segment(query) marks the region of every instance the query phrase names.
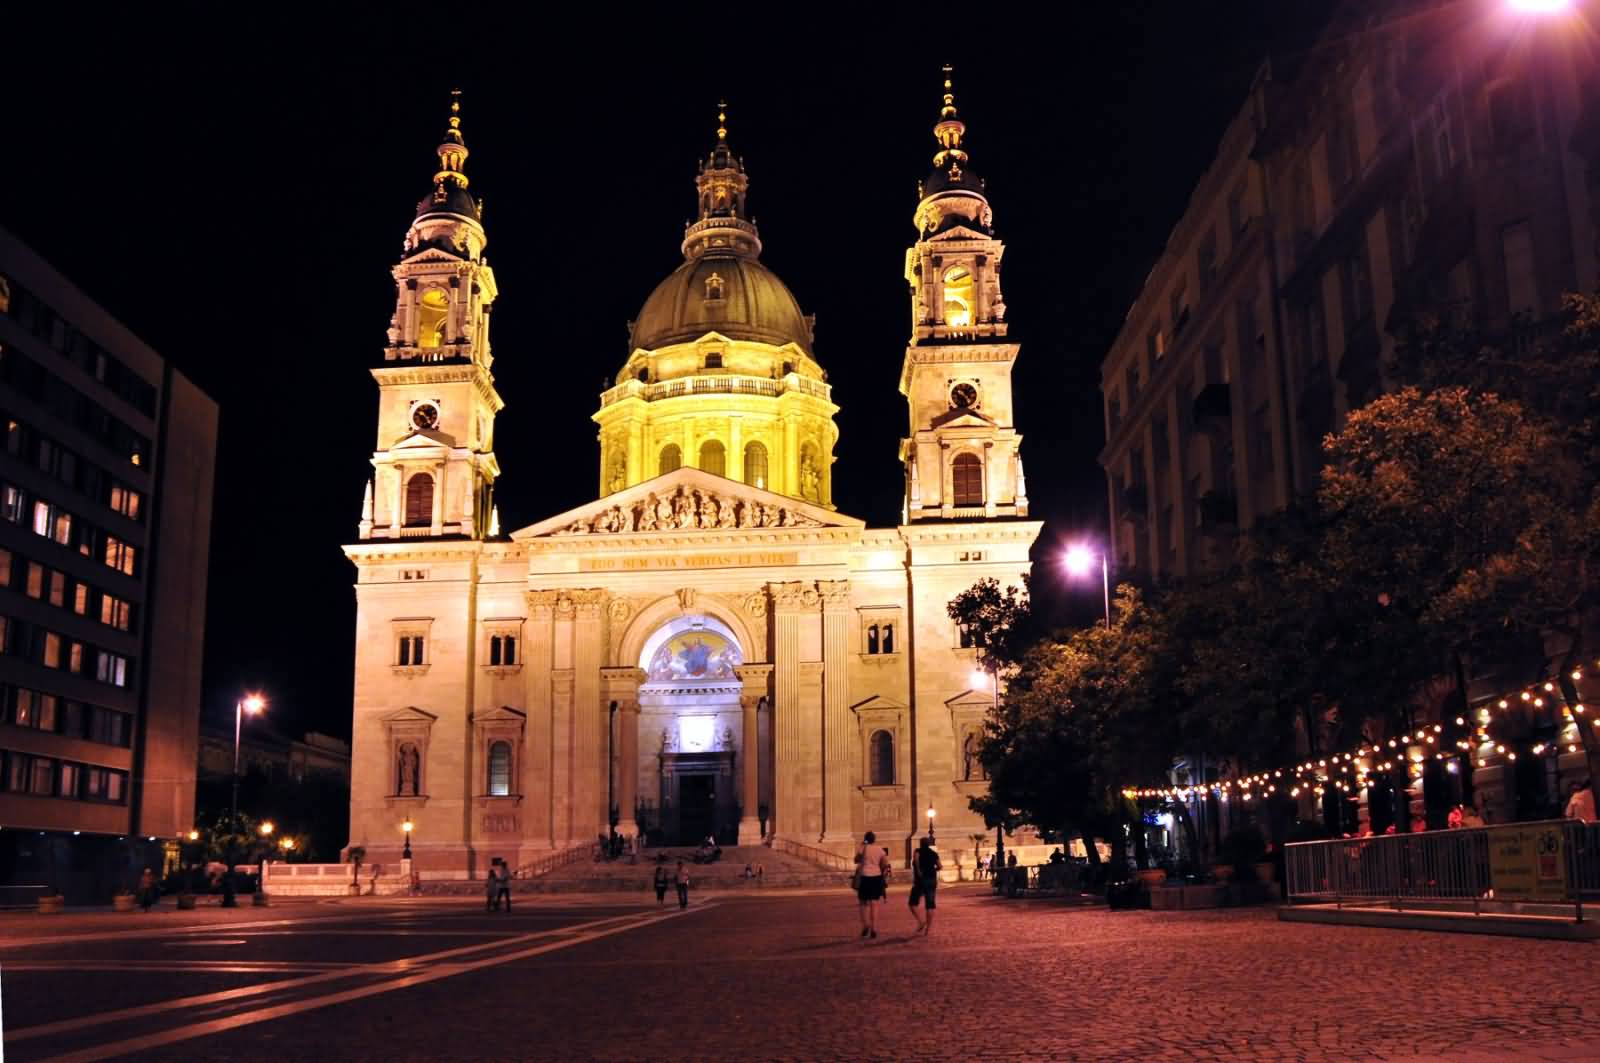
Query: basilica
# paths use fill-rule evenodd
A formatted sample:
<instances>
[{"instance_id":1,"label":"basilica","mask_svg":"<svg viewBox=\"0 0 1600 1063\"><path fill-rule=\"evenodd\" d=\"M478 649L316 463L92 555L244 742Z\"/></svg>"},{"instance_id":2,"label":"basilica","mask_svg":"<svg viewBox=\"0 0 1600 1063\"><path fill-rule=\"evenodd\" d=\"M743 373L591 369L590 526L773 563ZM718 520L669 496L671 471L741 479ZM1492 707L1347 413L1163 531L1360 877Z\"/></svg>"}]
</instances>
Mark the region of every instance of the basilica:
<instances>
[{"instance_id":1,"label":"basilica","mask_svg":"<svg viewBox=\"0 0 1600 1063\"><path fill-rule=\"evenodd\" d=\"M503 533L491 496L500 473L494 426L505 405L494 381L488 322L500 290L483 254L488 239L466 170L468 153L455 103L434 174L393 271L398 299L382 361L371 370L379 391L376 442L356 543L344 549L356 569L357 612L350 843L373 861L398 860L408 822L418 867L428 877L481 877L493 855L519 866L615 830L669 845L715 836L725 844L780 839L846 855L868 829L899 852L935 824L941 837L965 838L984 829L967 800L987 788L973 750L996 694L946 605L982 577L1018 583L1041 525L1029 517L1010 375L1019 349L1007 340L999 241L983 184L970 165L947 71L932 168L914 210L916 238L905 257L912 326L898 383L908 407L901 524L871 529L832 505L837 408L810 318L787 286L761 263L762 241L748 211L745 162L731 151L724 120L694 182L699 217L683 231L682 263L646 297L631 328L630 354L599 399L597 499L522 529Z\"/></svg>"}]
</instances>

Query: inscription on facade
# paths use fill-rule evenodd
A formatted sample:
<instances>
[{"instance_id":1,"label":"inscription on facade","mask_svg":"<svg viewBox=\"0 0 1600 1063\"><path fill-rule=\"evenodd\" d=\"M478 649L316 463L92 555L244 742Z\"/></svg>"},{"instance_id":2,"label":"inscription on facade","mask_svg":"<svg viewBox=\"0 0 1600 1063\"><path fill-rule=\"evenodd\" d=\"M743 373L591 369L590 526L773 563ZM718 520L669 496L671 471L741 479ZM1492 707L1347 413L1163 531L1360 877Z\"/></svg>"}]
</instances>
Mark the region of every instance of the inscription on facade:
<instances>
[{"instance_id":1,"label":"inscription on facade","mask_svg":"<svg viewBox=\"0 0 1600 1063\"><path fill-rule=\"evenodd\" d=\"M716 568L746 566L778 566L798 564L798 552L763 552L747 554L719 554L675 555L605 558L582 558L579 562L579 571L625 571Z\"/></svg>"}]
</instances>

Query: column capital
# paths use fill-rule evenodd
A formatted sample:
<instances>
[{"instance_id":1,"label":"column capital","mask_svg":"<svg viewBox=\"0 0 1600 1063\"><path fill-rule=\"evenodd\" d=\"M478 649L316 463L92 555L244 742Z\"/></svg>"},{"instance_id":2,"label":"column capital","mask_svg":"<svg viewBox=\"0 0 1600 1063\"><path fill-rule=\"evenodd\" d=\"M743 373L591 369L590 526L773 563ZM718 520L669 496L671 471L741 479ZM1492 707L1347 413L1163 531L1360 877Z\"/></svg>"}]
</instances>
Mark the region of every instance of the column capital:
<instances>
[{"instance_id":1,"label":"column capital","mask_svg":"<svg viewBox=\"0 0 1600 1063\"><path fill-rule=\"evenodd\" d=\"M834 581L817 581L816 587L825 611L836 611L846 609L849 603L850 583L847 579Z\"/></svg>"},{"instance_id":2,"label":"column capital","mask_svg":"<svg viewBox=\"0 0 1600 1063\"><path fill-rule=\"evenodd\" d=\"M757 690L764 695L766 691L774 668L773 664L742 664L734 667L734 671L743 683L746 691Z\"/></svg>"},{"instance_id":3,"label":"column capital","mask_svg":"<svg viewBox=\"0 0 1600 1063\"><path fill-rule=\"evenodd\" d=\"M646 680L647 674L644 670L634 666L602 667L600 671L601 679L607 697L611 699L631 698L637 694L638 687Z\"/></svg>"},{"instance_id":4,"label":"column capital","mask_svg":"<svg viewBox=\"0 0 1600 1063\"><path fill-rule=\"evenodd\" d=\"M607 592L602 589L576 589L568 592L574 612L579 619L586 620L594 620L599 618L601 609L607 597Z\"/></svg>"},{"instance_id":5,"label":"column capital","mask_svg":"<svg viewBox=\"0 0 1600 1063\"><path fill-rule=\"evenodd\" d=\"M551 590L531 590L525 593L527 603L534 619L549 619L552 615L557 603L558 592Z\"/></svg>"},{"instance_id":6,"label":"column capital","mask_svg":"<svg viewBox=\"0 0 1600 1063\"><path fill-rule=\"evenodd\" d=\"M779 612L796 612L806 607L808 595L812 600L809 604L815 605L816 591L798 580L788 582L776 582L768 585L775 610Z\"/></svg>"}]
</instances>

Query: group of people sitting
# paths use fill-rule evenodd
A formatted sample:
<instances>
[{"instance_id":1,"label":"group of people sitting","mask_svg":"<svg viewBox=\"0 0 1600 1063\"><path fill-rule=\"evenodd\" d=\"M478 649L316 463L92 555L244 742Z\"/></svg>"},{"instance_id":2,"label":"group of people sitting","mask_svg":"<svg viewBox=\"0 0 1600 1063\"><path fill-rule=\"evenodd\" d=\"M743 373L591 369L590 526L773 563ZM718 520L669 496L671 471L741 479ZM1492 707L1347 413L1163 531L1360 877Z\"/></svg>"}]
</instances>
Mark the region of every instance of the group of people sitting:
<instances>
[{"instance_id":1,"label":"group of people sitting","mask_svg":"<svg viewBox=\"0 0 1600 1063\"><path fill-rule=\"evenodd\" d=\"M713 836L709 834L695 850L693 856L694 864L711 864L721 859L722 849Z\"/></svg>"}]
</instances>

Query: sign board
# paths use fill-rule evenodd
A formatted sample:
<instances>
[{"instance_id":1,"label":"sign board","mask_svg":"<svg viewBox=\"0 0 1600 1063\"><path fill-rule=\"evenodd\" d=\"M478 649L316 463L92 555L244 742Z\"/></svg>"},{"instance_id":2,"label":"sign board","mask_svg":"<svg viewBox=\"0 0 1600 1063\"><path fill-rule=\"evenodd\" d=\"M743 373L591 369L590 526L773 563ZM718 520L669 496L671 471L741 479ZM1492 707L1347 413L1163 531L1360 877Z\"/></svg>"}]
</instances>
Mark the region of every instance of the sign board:
<instances>
[{"instance_id":1,"label":"sign board","mask_svg":"<svg viewBox=\"0 0 1600 1063\"><path fill-rule=\"evenodd\" d=\"M799 564L799 554L792 552L760 552L745 554L649 554L620 557L588 557L579 559L579 571L595 572L754 567L785 567Z\"/></svg>"},{"instance_id":2,"label":"sign board","mask_svg":"<svg viewBox=\"0 0 1600 1063\"><path fill-rule=\"evenodd\" d=\"M1569 896L1564 834L1558 825L1497 826L1488 830L1490 881L1496 900L1531 900L1554 901L1565 900Z\"/></svg>"}]
</instances>

